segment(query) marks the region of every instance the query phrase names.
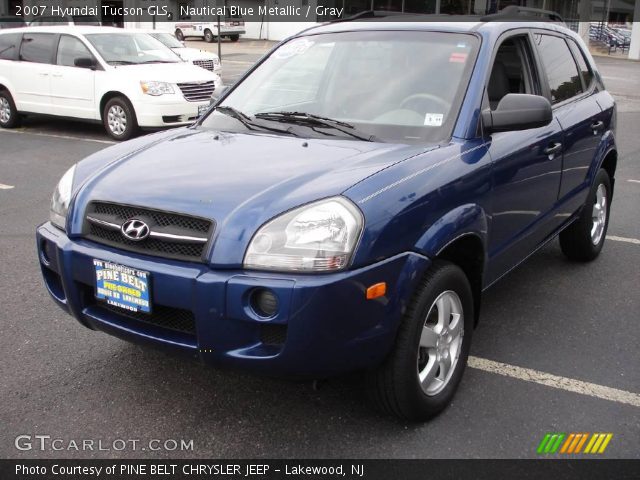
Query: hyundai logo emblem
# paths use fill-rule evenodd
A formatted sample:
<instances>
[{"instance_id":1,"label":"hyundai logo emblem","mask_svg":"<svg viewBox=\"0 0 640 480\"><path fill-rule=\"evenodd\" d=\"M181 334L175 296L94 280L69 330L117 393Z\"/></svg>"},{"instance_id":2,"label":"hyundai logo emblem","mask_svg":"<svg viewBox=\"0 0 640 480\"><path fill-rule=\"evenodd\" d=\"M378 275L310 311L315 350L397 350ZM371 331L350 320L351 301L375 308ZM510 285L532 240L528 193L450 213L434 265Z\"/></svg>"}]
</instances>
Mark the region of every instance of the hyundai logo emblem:
<instances>
[{"instance_id":1,"label":"hyundai logo emblem","mask_svg":"<svg viewBox=\"0 0 640 480\"><path fill-rule=\"evenodd\" d=\"M129 219L122 225L121 230L122 235L126 238L132 241L141 241L145 239L149 236L150 232L149 226L144 222L140 220L136 219Z\"/></svg>"}]
</instances>

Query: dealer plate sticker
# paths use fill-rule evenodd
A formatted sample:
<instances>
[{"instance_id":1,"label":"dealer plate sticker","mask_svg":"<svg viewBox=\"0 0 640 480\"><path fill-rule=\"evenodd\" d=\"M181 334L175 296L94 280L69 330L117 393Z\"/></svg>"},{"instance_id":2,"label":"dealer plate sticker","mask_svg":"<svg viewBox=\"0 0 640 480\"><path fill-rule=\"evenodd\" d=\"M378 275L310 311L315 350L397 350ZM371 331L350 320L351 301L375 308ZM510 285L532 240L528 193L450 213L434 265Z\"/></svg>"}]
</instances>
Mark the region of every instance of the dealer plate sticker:
<instances>
[{"instance_id":1,"label":"dealer plate sticker","mask_svg":"<svg viewBox=\"0 0 640 480\"><path fill-rule=\"evenodd\" d=\"M93 262L95 270L96 286L96 298L105 301L109 304L118 307L131 311L149 313L151 312L149 280L150 276L149 272L139 270L105 261L94 259Z\"/></svg>"}]
</instances>

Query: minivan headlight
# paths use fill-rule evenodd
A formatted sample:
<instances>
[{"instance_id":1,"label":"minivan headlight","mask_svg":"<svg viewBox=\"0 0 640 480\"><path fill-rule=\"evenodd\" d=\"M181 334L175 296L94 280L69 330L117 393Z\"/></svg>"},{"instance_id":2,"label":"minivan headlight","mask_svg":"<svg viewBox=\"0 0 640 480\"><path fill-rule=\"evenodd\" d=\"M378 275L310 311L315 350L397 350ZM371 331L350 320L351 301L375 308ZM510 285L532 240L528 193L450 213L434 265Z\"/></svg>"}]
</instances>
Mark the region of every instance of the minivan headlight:
<instances>
[{"instance_id":1,"label":"minivan headlight","mask_svg":"<svg viewBox=\"0 0 640 480\"><path fill-rule=\"evenodd\" d=\"M166 82L152 81L142 81L140 83L142 91L145 94L153 96L159 96L165 94L173 94L174 92L173 88L171 84Z\"/></svg>"},{"instance_id":2,"label":"minivan headlight","mask_svg":"<svg viewBox=\"0 0 640 480\"><path fill-rule=\"evenodd\" d=\"M361 211L351 202L343 197L334 197L303 206L286 213L268 222L257 231L250 243L244 258L244 268L281 271L318 272L336 271L345 268L349 262L362 231L364 220Z\"/></svg>"},{"instance_id":3,"label":"minivan headlight","mask_svg":"<svg viewBox=\"0 0 640 480\"><path fill-rule=\"evenodd\" d=\"M72 188L76 165L74 165L62 176L54 191L51 202L50 213L50 222L64 231L66 227L66 218L68 211L71 198Z\"/></svg>"}]
</instances>

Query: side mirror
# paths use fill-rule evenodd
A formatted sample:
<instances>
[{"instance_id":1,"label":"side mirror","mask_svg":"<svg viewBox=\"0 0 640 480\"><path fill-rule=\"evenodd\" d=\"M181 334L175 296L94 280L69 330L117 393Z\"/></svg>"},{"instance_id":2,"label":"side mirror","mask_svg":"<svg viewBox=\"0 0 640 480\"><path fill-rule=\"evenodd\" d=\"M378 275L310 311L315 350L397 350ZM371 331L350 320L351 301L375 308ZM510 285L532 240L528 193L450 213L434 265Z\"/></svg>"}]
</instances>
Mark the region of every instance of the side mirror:
<instances>
[{"instance_id":1,"label":"side mirror","mask_svg":"<svg viewBox=\"0 0 640 480\"><path fill-rule=\"evenodd\" d=\"M77 67L91 69L95 69L96 67L96 62L93 58L87 57L79 57L74 59L74 65Z\"/></svg>"},{"instance_id":2,"label":"side mirror","mask_svg":"<svg viewBox=\"0 0 640 480\"><path fill-rule=\"evenodd\" d=\"M217 102L229 88L229 86L222 86L221 88L214 90L210 98L210 105L217 103Z\"/></svg>"},{"instance_id":3,"label":"side mirror","mask_svg":"<svg viewBox=\"0 0 640 480\"><path fill-rule=\"evenodd\" d=\"M488 109L482 112L482 120L486 133L523 130L542 127L548 125L552 120L552 110L550 102L544 97L536 95L524 94L507 94L500 101L496 109L492 111Z\"/></svg>"}]
</instances>

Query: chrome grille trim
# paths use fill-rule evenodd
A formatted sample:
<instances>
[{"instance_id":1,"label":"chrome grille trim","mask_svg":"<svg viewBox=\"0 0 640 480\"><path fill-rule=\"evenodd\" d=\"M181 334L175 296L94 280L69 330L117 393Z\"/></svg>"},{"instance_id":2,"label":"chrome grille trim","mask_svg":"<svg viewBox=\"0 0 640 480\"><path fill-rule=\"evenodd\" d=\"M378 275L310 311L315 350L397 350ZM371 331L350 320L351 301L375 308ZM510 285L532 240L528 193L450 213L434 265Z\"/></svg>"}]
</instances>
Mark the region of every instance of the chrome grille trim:
<instances>
[{"instance_id":1,"label":"chrome grille trim","mask_svg":"<svg viewBox=\"0 0 640 480\"><path fill-rule=\"evenodd\" d=\"M186 100L194 102L197 101L205 101L209 100L215 89L215 83L211 81L200 83L193 82L189 83L179 83L177 84Z\"/></svg>"},{"instance_id":2,"label":"chrome grille trim","mask_svg":"<svg viewBox=\"0 0 640 480\"><path fill-rule=\"evenodd\" d=\"M193 60L193 64L209 71L214 71L215 65L213 60Z\"/></svg>"},{"instance_id":3,"label":"chrome grille trim","mask_svg":"<svg viewBox=\"0 0 640 480\"><path fill-rule=\"evenodd\" d=\"M207 237L199 237L166 233L155 231L151 229L149 233L149 237L152 238L168 239L180 242L207 243L208 239ZM121 231L123 225L120 225L103 220L87 215L86 220L92 223L117 231Z\"/></svg>"}]
</instances>

